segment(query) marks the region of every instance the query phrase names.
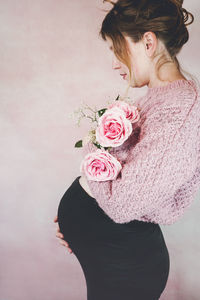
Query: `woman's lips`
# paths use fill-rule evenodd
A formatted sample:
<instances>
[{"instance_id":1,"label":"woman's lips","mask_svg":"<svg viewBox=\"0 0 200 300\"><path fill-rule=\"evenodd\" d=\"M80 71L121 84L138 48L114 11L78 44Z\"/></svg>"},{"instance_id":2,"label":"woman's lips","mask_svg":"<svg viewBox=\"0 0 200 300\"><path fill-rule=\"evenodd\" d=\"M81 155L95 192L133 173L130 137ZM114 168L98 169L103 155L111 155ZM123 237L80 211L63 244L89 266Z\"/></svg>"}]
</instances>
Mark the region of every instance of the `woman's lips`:
<instances>
[{"instance_id":1,"label":"woman's lips","mask_svg":"<svg viewBox=\"0 0 200 300\"><path fill-rule=\"evenodd\" d=\"M124 77L123 78L124 80L127 74L125 73L126 74L119 74Z\"/></svg>"}]
</instances>

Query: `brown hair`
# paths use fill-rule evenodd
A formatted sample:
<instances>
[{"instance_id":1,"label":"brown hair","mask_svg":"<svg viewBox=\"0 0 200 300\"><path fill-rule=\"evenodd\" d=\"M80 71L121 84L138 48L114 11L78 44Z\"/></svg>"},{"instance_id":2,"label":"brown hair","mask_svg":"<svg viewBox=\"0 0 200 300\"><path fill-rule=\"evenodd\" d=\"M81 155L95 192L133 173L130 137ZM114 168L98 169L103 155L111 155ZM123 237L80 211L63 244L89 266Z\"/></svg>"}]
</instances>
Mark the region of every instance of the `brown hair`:
<instances>
[{"instance_id":1,"label":"brown hair","mask_svg":"<svg viewBox=\"0 0 200 300\"><path fill-rule=\"evenodd\" d=\"M128 66L130 74L130 79L132 74L128 48L124 36L128 36L136 43L142 39L144 33L148 31L154 32L157 38L161 40L164 44L173 62L175 62L178 69L180 72L180 65L176 56L180 51L182 47L189 39L189 34L186 27L194 22L194 15L182 7L183 0L118 0L116 3L109 0L104 0L102 1L111 3L113 7L107 14L104 19L99 33L104 40L106 40L106 36L112 40L115 54L118 59ZM157 62L156 68L157 76L160 68L163 64L169 61L163 52L163 54ZM192 21L186 23L190 17Z\"/></svg>"}]
</instances>

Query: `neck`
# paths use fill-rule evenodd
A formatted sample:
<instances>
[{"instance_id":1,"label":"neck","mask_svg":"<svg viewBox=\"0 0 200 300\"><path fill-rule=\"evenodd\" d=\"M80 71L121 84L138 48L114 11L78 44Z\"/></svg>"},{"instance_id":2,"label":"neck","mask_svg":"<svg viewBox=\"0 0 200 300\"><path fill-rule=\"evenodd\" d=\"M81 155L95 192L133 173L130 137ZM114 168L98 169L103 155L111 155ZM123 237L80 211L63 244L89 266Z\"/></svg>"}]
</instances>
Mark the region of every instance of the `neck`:
<instances>
[{"instance_id":1,"label":"neck","mask_svg":"<svg viewBox=\"0 0 200 300\"><path fill-rule=\"evenodd\" d=\"M151 75L148 83L147 84L148 87L150 88L158 86L164 86L176 80L183 79L187 80L179 70L174 62L169 62L167 63L163 64L159 71L159 79L155 71L150 73L152 74Z\"/></svg>"}]
</instances>

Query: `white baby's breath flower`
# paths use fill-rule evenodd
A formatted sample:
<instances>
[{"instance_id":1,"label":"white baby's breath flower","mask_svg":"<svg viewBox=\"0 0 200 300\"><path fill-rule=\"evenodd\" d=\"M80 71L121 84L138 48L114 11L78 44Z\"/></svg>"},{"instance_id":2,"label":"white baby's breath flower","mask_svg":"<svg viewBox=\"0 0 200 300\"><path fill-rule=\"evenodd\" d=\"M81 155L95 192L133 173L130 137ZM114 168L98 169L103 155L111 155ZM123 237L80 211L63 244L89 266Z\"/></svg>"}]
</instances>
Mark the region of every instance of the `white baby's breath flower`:
<instances>
[{"instance_id":1,"label":"white baby's breath flower","mask_svg":"<svg viewBox=\"0 0 200 300\"><path fill-rule=\"evenodd\" d=\"M84 137L83 136L82 142L82 146L84 146L90 141L90 137L89 134L87 135Z\"/></svg>"},{"instance_id":2,"label":"white baby's breath flower","mask_svg":"<svg viewBox=\"0 0 200 300\"><path fill-rule=\"evenodd\" d=\"M80 127L80 122L82 118L83 120L84 116L82 112L82 108L80 106L78 109L73 111L73 112L68 115L70 119L71 117L74 121L75 120L76 125L79 127Z\"/></svg>"},{"instance_id":3,"label":"white baby's breath flower","mask_svg":"<svg viewBox=\"0 0 200 300\"><path fill-rule=\"evenodd\" d=\"M67 116L69 117L67 118L74 119L75 115L74 116L74 112L69 113Z\"/></svg>"},{"instance_id":4,"label":"white baby's breath flower","mask_svg":"<svg viewBox=\"0 0 200 300\"><path fill-rule=\"evenodd\" d=\"M97 110L95 106L95 109L92 108L82 101L80 107L76 110L75 110L68 116L71 118L76 119L76 123L80 128L80 121L85 118L87 118L89 119L91 123L96 122L97 122L97 117L96 119Z\"/></svg>"},{"instance_id":5,"label":"white baby's breath flower","mask_svg":"<svg viewBox=\"0 0 200 300\"><path fill-rule=\"evenodd\" d=\"M95 130L93 129L90 131L89 132L82 140L82 146L85 146L89 141L93 142L97 141L96 140Z\"/></svg>"},{"instance_id":6,"label":"white baby's breath flower","mask_svg":"<svg viewBox=\"0 0 200 300\"><path fill-rule=\"evenodd\" d=\"M106 102L107 106L108 106L113 103L113 100L107 100Z\"/></svg>"}]
</instances>

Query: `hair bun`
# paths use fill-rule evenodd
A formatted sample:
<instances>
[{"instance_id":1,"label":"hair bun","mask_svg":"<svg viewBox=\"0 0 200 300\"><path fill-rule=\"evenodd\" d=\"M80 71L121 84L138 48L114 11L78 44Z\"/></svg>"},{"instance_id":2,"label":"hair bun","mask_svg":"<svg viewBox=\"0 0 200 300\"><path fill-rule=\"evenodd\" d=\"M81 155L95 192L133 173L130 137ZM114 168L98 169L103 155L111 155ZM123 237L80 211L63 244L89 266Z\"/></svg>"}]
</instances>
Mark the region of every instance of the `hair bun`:
<instances>
[{"instance_id":1,"label":"hair bun","mask_svg":"<svg viewBox=\"0 0 200 300\"><path fill-rule=\"evenodd\" d=\"M183 0L169 0L174 4L175 4L183 21L183 23L186 27L187 26L193 23L194 19L194 16L188 11L184 8L182 7L183 3ZM186 23L190 17L191 19L192 20L188 23Z\"/></svg>"},{"instance_id":2,"label":"hair bun","mask_svg":"<svg viewBox=\"0 0 200 300\"><path fill-rule=\"evenodd\" d=\"M183 20L185 24L185 26L187 26L193 23L194 19L194 18L193 14L192 14L185 9L186 8L181 8L183 16ZM192 20L188 23L186 23L190 17L191 19Z\"/></svg>"}]
</instances>

